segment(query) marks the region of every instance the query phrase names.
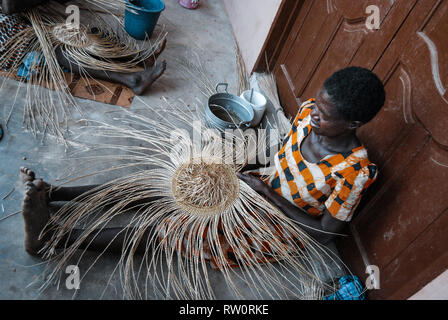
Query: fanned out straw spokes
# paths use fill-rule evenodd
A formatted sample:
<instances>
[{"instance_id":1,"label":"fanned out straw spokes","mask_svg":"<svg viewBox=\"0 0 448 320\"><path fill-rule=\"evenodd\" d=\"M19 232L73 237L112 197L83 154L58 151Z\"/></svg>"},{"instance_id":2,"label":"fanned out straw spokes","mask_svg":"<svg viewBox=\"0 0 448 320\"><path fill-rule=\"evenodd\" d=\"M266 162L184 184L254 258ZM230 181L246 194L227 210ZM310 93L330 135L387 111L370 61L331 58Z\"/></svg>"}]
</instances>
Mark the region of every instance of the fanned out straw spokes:
<instances>
[{"instance_id":1,"label":"fanned out straw spokes","mask_svg":"<svg viewBox=\"0 0 448 320\"><path fill-rule=\"evenodd\" d=\"M238 44L236 44L236 62L238 74L238 90L237 94L240 95L245 91L250 89L250 82L245 63L240 50Z\"/></svg>"},{"instance_id":2,"label":"fanned out straw spokes","mask_svg":"<svg viewBox=\"0 0 448 320\"><path fill-rule=\"evenodd\" d=\"M200 146L195 146L187 135L200 128L194 122L195 116L181 107L173 106L162 114L177 115L177 121L161 122L143 115L124 111L123 116L114 120L121 125L90 121L84 134L98 133L105 142L97 145L86 145L84 153L94 149L99 156L87 155L88 162L101 162L106 167L90 174L84 170L84 175L125 170L126 174L88 192L63 206L51 219L45 231L51 234L52 238L43 249L44 257L53 260L48 269L49 277L43 288L59 278L59 274L87 239L93 238L117 217L125 215L130 220L123 229L124 240L121 257L114 271L120 275L125 298L147 298L154 295L167 299L215 299L216 294L212 277L219 275L236 298L247 298L246 292L251 292L251 297L278 299L319 299L324 292L334 290L334 284L327 284L322 279L331 274L331 269L325 265L327 260L338 260L303 231L299 225L285 216L276 208L234 175L244 165L222 161L214 151L219 147L211 132L204 135ZM83 228L82 233L72 245L65 244L65 249L56 254L56 247L77 228ZM169 139L180 123L186 130L182 139ZM235 269L224 253L231 249L239 268ZM140 263L136 263L138 250L143 245L144 251ZM210 271L210 260L218 269ZM201 154L199 161L192 149ZM104 254L105 250L98 255L94 263ZM159 113L152 108L151 113ZM237 140L242 138L235 134ZM83 252L77 262L84 256Z\"/></svg>"},{"instance_id":3,"label":"fanned out straw spokes","mask_svg":"<svg viewBox=\"0 0 448 320\"><path fill-rule=\"evenodd\" d=\"M98 70L110 71L127 73L128 72L138 72L145 69L142 65L144 61L152 57L156 49L166 37L167 32L161 32L154 42L147 41L143 42L146 46L138 45L136 41L129 37L127 43L113 36L110 36L104 33L100 34L93 34L86 31L82 31L86 34L81 38L86 39L77 45L64 43L64 54L67 58L74 59L81 68L86 68ZM56 35L61 42L68 40Z\"/></svg>"},{"instance_id":4,"label":"fanned out straw spokes","mask_svg":"<svg viewBox=\"0 0 448 320\"><path fill-rule=\"evenodd\" d=\"M192 53L191 59L183 58L176 58L176 61L179 66L179 69L181 73L186 80L191 81L194 85L200 89L202 94L208 99L211 95L215 94L215 86L212 82L208 76L204 65L200 57L197 53Z\"/></svg>"},{"instance_id":5,"label":"fanned out straw spokes","mask_svg":"<svg viewBox=\"0 0 448 320\"><path fill-rule=\"evenodd\" d=\"M86 2L93 5L103 8L123 9L126 5L126 1L124 0L83 0Z\"/></svg>"},{"instance_id":6,"label":"fanned out straw spokes","mask_svg":"<svg viewBox=\"0 0 448 320\"><path fill-rule=\"evenodd\" d=\"M61 123L66 123L69 112L67 105L77 106L68 89L63 72L59 66L54 50L54 45L47 33L48 25L44 20L49 20L42 17L35 8L24 14L30 22L34 31L34 34L39 45L32 51L42 52L44 63L40 64L36 58L30 69L39 71L30 73L30 77L26 84L27 92L26 96L27 100L25 112L25 118L28 122L27 126L30 127L35 135L38 131L43 132L49 132L61 139L64 135ZM46 89L47 87L52 90Z\"/></svg>"}]
</instances>

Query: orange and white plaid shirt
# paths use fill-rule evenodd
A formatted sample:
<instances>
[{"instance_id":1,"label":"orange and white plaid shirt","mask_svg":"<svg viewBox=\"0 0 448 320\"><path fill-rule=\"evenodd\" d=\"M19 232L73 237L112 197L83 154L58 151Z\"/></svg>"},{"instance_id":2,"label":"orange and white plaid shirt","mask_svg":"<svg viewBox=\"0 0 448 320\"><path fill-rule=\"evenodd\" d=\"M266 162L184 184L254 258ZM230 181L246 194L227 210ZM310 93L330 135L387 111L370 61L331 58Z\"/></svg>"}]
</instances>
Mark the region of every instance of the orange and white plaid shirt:
<instances>
[{"instance_id":1,"label":"orange and white plaid shirt","mask_svg":"<svg viewBox=\"0 0 448 320\"><path fill-rule=\"evenodd\" d=\"M275 172L267 182L276 192L298 207L302 208L311 215L317 216L322 214L326 208L337 219L348 222L352 219L353 213L358 205L362 196L370 185L375 181L378 173L377 166L369 161L367 151L363 145L345 153L336 154L327 156L316 163L307 162L301 155L300 146L305 137L309 135L312 129L310 124L311 116L311 111L314 107L315 99L311 99L303 103L294 121L290 132L283 142L283 146L274 159Z\"/></svg>"}]
</instances>

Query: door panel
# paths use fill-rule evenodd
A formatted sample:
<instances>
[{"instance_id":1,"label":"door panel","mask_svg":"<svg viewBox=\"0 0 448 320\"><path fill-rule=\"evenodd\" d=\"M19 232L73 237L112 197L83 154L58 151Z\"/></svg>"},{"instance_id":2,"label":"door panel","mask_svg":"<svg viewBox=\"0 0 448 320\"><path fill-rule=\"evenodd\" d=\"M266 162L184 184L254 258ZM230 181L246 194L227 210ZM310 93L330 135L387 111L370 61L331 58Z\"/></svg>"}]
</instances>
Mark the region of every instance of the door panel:
<instances>
[{"instance_id":1,"label":"door panel","mask_svg":"<svg viewBox=\"0 0 448 320\"><path fill-rule=\"evenodd\" d=\"M448 123L448 106L445 85L447 78L446 68L448 64L448 44L440 38L448 33L448 25L442 17L447 14L448 6L446 1L434 2L432 9L425 8L426 15L422 15L423 7L415 7L414 16L419 15L419 19L409 21L414 22L421 20L420 26L414 30L402 29L396 39L408 38L409 42L404 45L392 71L385 68L396 55L396 47L386 51L376 68L384 74L386 70L390 74L385 82L388 100L384 108L376 119L360 131L363 141L369 141L371 155L382 167L381 174L384 178L377 188L381 196L374 199L359 214L353 224L371 264L378 265L382 273L382 290L372 293L372 297L393 298L407 298L447 268L445 252L448 242L443 240L444 236L434 239L434 233L427 231L440 229L439 223L445 224L448 206L446 199L448 188L448 139L446 139L446 123ZM402 163L410 163L404 169ZM407 38L401 35L408 32Z\"/></svg>"},{"instance_id":2,"label":"door panel","mask_svg":"<svg viewBox=\"0 0 448 320\"><path fill-rule=\"evenodd\" d=\"M411 42L412 49L404 55L403 61L409 64L412 68L415 94L415 113L417 118L421 121L423 126L429 131L435 141L448 148L448 137L446 128L448 121L448 96L447 92L448 84L448 45L447 41L448 27L448 6L445 1L444 4L439 6L433 16L428 22L425 27L414 36Z\"/></svg>"},{"instance_id":3,"label":"door panel","mask_svg":"<svg viewBox=\"0 0 448 320\"><path fill-rule=\"evenodd\" d=\"M369 158L379 166L379 178L364 198L351 224L352 237L341 242L340 251L347 262L362 278L366 264L377 265L380 269L381 290L370 291L370 298L407 298L433 279L448 267L447 260L448 242L446 238L448 206L447 198L448 190L448 44L446 36L448 32L448 0L351 1L341 0L327 1L305 1L295 24L274 68L281 101L287 113L294 116L301 101L314 97L326 78L335 71L349 65L356 65L370 68L378 75L385 85L387 100L384 107L375 119L360 129L358 135L369 151ZM381 28L375 32L365 28L365 7L375 3L381 7Z\"/></svg>"},{"instance_id":4,"label":"door panel","mask_svg":"<svg viewBox=\"0 0 448 320\"><path fill-rule=\"evenodd\" d=\"M365 27L365 19L366 15L365 8L370 5L377 5L383 9L383 15L390 10L391 5L391 1L360 1L341 0L337 1L329 1L331 5L327 15L327 19L309 53L310 58L304 65L300 73L295 78L297 82L295 94L303 98L315 96L318 91L329 74L348 65L362 45L366 41L370 41L371 36L376 32Z\"/></svg>"},{"instance_id":5,"label":"door panel","mask_svg":"<svg viewBox=\"0 0 448 320\"><path fill-rule=\"evenodd\" d=\"M426 285L430 281L436 278L441 274L441 270L446 270L448 263L448 252L445 246L440 244L448 243L448 213L446 210L426 229L419 239L413 242L402 252L400 256L393 260L382 272L383 279L382 284L383 289L380 291L383 296L392 299L405 299L409 298L409 292L415 292Z\"/></svg>"},{"instance_id":6,"label":"door panel","mask_svg":"<svg viewBox=\"0 0 448 320\"><path fill-rule=\"evenodd\" d=\"M288 103L283 103L288 113L292 115L297 109L300 102L314 96L327 76L333 72L347 65L351 61L363 42L377 32L365 28L365 21L366 16L365 9L368 5L377 5L381 8L383 24L389 14L393 2L387 0L364 1L340 0L316 1L309 0L304 2L295 26L296 30L292 31L274 71L278 81L287 86L279 85L280 97Z\"/></svg>"}]
</instances>

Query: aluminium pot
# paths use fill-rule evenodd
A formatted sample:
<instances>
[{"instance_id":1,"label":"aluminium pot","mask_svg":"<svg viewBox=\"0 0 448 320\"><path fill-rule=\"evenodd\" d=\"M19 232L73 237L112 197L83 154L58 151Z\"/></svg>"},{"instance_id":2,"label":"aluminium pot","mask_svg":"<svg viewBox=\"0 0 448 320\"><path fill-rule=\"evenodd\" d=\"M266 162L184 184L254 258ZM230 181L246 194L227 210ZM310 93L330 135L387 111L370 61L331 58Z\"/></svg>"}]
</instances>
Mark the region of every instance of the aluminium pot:
<instances>
[{"instance_id":1,"label":"aluminium pot","mask_svg":"<svg viewBox=\"0 0 448 320\"><path fill-rule=\"evenodd\" d=\"M227 92L228 83L218 83L215 88L216 94L209 97L205 113L205 119L208 126L223 131L229 129L239 129L244 130L250 127L254 117L254 112L252 106L246 101L240 97ZM225 86L225 92L219 92L219 86Z\"/></svg>"}]
</instances>

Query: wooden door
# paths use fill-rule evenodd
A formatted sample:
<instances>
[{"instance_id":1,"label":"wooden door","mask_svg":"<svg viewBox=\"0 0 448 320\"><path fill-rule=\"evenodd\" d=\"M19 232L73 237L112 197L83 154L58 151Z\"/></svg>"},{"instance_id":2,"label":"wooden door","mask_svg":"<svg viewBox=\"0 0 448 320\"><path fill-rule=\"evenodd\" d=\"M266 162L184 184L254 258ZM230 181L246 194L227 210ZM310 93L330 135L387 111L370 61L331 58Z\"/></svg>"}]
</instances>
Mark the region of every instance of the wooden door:
<instances>
[{"instance_id":1,"label":"wooden door","mask_svg":"<svg viewBox=\"0 0 448 320\"><path fill-rule=\"evenodd\" d=\"M340 251L353 270L362 278L366 278L365 265L377 265L380 272L380 289L370 291L369 298L392 299L406 299L448 268L448 263L448 37L448 0L380 0L376 1L330 0L305 0L300 2L300 9L294 18L274 66L274 70L283 107L291 115L295 114L301 101L314 97L326 78L339 69L351 65L363 66L374 71L385 84L387 99L385 106L376 118L358 131L369 152L370 159L379 165L379 178L364 198L351 224L351 237L341 242ZM377 31L366 28L366 7L373 4L380 8L381 24Z\"/></svg>"}]
</instances>

